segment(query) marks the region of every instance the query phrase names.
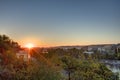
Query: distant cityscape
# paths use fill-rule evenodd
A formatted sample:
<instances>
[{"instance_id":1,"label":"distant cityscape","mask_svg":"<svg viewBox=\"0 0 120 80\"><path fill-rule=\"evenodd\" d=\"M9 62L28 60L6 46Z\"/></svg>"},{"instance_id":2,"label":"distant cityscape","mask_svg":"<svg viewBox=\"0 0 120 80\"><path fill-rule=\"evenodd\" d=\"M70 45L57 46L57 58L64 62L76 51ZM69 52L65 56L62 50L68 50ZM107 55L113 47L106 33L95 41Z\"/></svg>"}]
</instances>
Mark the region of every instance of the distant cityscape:
<instances>
[{"instance_id":1,"label":"distant cityscape","mask_svg":"<svg viewBox=\"0 0 120 80\"><path fill-rule=\"evenodd\" d=\"M117 53L120 48L120 43L116 44L105 44L93 45L89 45L85 46L87 45L83 46L63 46L51 47L54 48L60 48L65 50L75 48L80 50L81 49L85 51L84 53L86 53L91 54L96 52L97 50L99 53L106 54L112 54Z\"/></svg>"}]
</instances>

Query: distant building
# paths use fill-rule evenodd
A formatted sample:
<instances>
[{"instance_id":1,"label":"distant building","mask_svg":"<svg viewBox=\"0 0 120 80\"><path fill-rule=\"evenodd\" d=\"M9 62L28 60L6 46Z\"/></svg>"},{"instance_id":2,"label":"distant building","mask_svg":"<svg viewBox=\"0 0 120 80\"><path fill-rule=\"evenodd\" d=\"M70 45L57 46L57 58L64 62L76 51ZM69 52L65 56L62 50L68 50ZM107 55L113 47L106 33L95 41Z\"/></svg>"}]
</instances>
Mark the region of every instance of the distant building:
<instances>
[{"instance_id":1,"label":"distant building","mask_svg":"<svg viewBox=\"0 0 120 80\"><path fill-rule=\"evenodd\" d=\"M117 48L117 53L120 53L120 45L118 45Z\"/></svg>"},{"instance_id":2,"label":"distant building","mask_svg":"<svg viewBox=\"0 0 120 80\"><path fill-rule=\"evenodd\" d=\"M92 47L87 47L89 48L86 50L91 51L94 49Z\"/></svg>"},{"instance_id":3,"label":"distant building","mask_svg":"<svg viewBox=\"0 0 120 80\"><path fill-rule=\"evenodd\" d=\"M27 61L30 59L30 55L29 55L28 51L24 50L21 50L17 53L16 54L17 58L22 60Z\"/></svg>"},{"instance_id":4,"label":"distant building","mask_svg":"<svg viewBox=\"0 0 120 80\"><path fill-rule=\"evenodd\" d=\"M93 54L95 52L91 51L85 51L82 53L87 54Z\"/></svg>"},{"instance_id":5,"label":"distant building","mask_svg":"<svg viewBox=\"0 0 120 80\"><path fill-rule=\"evenodd\" d=\"M104 47L98 47L98 49L97 49L100 53L104 53L105 51Z\"/></svg>"},{"instance_id":6,"label":"distant building","mask_svg":"<svg viewBox=\"0 0 120 80\"><path fill-rule=\"evenodd\" d=\"M48 53L47 49L43 49L42 52L43 53Z\"/></svg>"},{"instance_id":7,"label":"distant building","mask_svg":"<svg viewBox=\"0 0 120 80\"><path fill-rule=\"evenodd\" d=\"M115 53L115 45L103 45L105 46L98 47L97 51L98 51L103 54L111 54L111 55Z\"/></svg>"}]
</instances>

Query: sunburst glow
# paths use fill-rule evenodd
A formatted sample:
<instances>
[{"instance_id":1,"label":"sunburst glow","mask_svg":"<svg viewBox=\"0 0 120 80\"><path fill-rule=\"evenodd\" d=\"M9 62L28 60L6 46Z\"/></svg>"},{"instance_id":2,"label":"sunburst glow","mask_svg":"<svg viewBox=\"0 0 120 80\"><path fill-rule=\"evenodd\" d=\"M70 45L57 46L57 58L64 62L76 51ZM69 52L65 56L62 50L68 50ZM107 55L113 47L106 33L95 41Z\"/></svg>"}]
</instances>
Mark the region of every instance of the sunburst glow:
<instances>
[{"instance_id":1,"label":"sunburst glow","mask_svg":"<svg viewBox=\"0 0 120 80\"><path fill-rule=\"evenodd\" d=\"M30 43L28 43L24 46L30 49L31 48L35 47L34 44Z\"/></svg>"}]
</instances>

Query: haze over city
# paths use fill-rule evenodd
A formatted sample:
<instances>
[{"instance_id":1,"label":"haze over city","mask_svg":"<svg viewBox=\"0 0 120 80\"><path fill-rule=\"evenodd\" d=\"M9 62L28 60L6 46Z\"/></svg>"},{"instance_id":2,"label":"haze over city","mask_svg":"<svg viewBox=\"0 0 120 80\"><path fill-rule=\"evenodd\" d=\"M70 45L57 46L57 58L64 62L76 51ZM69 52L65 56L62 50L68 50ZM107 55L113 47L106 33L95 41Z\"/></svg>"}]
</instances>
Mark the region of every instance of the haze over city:
<instances>
[{"instance_id":1,"label":"haze over city","mask_svg":"<svg viewBox=\"0 0 120 80\"><path fill-rule=\"evenodd\" d=\"M13 0L9 1L5 1L1 0L0 3L0 34L4 34L9 35L12 39L16 41L21 45L23 45L27 43L32 43L36 45L37 46L52 46L73 45L80 45L99 44L110 44L115 43L115 44L120 42L120 0L92 0L39 0L35 0L31 1L27 0L21 0L17 1Z\"/></svg>"}]
</instances>

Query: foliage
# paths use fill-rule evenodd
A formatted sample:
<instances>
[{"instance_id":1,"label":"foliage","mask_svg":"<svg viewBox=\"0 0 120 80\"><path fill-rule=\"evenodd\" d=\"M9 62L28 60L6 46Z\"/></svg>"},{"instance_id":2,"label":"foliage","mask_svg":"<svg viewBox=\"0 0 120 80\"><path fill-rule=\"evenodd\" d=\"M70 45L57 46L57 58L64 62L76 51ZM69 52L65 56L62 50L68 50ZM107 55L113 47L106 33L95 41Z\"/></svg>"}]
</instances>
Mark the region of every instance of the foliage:
<instances>
[{"instance_id":1,"label":"foliage","mask_svg":"<svg viewBox=\"0 0 120 80\"><path fill-rule=\"evenodd\" d=\"M1 59L2 60L4 64L1 64L0 67L0 80L118 80L118 76L112 73L105 65L98 62L98 59L106 58L110 57L111 59L111 55L102 55L98 53L100 52L96 52L96 54L89 55L87 54L83 54L83 51L85 50L74 49L76 48L66 50L58 48L59 49L48 49L48 53L46 53L44 54L33 48L30 54L32 55L32 59L27 62L24 61L17 58L15 53L17 48L19 51L19 45L15 42L5 35L0 35L0 48L3 48L4 50L4 54L0 55Z\"/></svg>"},{"instance_id":2,"label":"foliage","mask_svg":"<svg viewBox=\"0 0 120 80\"><path fill-rule=\"evenodd\" d=\"M7 36L5 35L0 35L0 47L6 49L4 50L14 49L14 50L18 48L20 48L20 47L17 42L14 41Z\"/></svg>"},{"instance_id":3,"label":"foliage","mask_svg":"<svg viewBox=\"0 0 120 80\"><path fill-rule=\"evenodd\" d=\"M112 80L114 79L110 79L114 76L113 74L110 70L106 68L106 66L96 61L96 62L92 60L82 60L78 61L78 60L69 56L66 57L66 56L62 58L62 61L65 65L63 67L67 72L69 77L67 78L70 80Z\"/></svg>"},{"instance_id":4,"label":"foliage","mask_svg":"<svg viewBox=\"0 0 120 80\"><path fill-rule=\"evenodd\" d=\"M20 69L16 71L12 71L15 72L13 77L12 80L57 80L55 79L60 80L60 74L53 69L49 67L46 65L41 64L39 65L35 63L32 63L32 62L28 64L27 67L23 67Z\"/></svg>"}]
</instances>

